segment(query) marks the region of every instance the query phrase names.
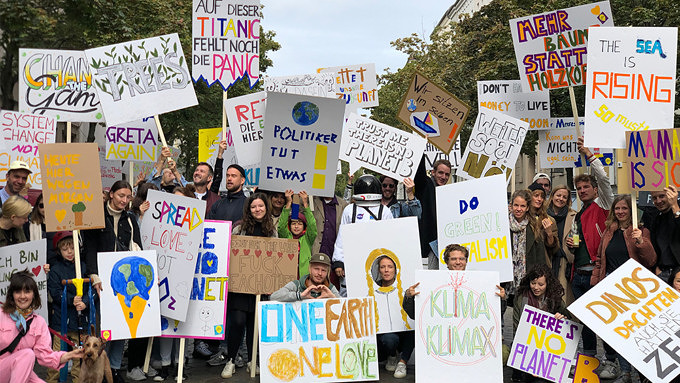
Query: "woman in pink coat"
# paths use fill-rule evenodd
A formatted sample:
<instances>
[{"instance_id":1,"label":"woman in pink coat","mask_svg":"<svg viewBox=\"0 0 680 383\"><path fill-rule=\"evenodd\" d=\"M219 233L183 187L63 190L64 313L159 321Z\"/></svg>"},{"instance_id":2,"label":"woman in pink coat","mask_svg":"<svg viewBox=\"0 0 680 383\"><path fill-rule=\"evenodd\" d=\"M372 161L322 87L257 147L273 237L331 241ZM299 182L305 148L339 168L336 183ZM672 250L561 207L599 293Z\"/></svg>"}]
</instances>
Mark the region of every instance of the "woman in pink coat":
<instances>
[{"instance_id":1,"label":"woman in pink coat","mask_svg":"<svg viewBox=\"0 0 680 383\"><path fill-rule=\"evenodd\" d=\"M10 283L0 315L0 383L45 382L32 371L36 358L40 365L54 369L59 369L71 359L82 358L83 350L79 349L69 352L52 352L52 340L45 320L32 311L42 306L37 285L31 272L26 271L16 272L10 277ZM24 334L19 338L17 344L17 336Z\"/></svg>"}]
</instances>

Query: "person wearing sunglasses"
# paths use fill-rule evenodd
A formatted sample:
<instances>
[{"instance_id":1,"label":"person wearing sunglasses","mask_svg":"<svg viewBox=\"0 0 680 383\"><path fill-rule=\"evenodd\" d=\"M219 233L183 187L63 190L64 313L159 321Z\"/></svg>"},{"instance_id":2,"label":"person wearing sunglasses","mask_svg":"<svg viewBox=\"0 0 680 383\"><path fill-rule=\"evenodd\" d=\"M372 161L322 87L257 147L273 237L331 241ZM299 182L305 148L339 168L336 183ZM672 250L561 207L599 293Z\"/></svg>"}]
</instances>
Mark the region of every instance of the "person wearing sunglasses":
<instances>
[{"instance_id":1,"label":"person wearing sunglasses","mask_svg":"<svg viewBox=\"0 0 680 383\"><path fill-rule=\"evenodd\" d=\"M413 216L420 218L421 217L422 209L420 201L415 198L414 189L414 181L410 178L405 178L403 182L406 187L406 201L397 201L396 192L398 183L396 179L384 175L379 178L382 189L382 196L381 201L382 205L389 207L394 218Z\"/></svg>"}]
</instances>

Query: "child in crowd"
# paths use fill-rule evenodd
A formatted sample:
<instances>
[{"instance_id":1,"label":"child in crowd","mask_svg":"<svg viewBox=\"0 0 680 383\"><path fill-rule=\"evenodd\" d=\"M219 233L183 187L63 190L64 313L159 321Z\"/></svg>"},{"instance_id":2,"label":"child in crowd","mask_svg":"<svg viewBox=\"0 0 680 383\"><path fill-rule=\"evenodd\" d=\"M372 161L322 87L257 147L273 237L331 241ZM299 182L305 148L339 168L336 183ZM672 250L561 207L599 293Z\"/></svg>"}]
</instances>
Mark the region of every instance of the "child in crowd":
<instances>
[{"instance_id":1,"label":"child in crowd","mask_svg":"<svg viewBox=\"0 0 680 383\"><path fill-rule=\"evenodd\" d=\"M316 221L311 210L309 208L308 195L304 190L299 193L302 205L299 213L296 218L291 217L291 212L293 191L288 189L285 193L286 203L278 222L278 232L280 238L291 238L298 239L299 245L298 277L308 273L309 263L311 256L312 247L317 234Z\"/></svg>"}]
</instances>

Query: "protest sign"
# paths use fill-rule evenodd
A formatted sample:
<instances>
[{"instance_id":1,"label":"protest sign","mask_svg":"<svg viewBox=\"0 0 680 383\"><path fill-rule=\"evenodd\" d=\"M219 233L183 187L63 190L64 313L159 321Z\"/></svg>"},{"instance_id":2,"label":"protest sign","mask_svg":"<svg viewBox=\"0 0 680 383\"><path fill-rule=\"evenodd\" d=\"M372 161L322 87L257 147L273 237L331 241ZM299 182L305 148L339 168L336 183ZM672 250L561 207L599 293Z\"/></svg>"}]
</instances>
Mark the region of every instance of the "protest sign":
<instances>
[{"instance_id":1,"label":"protest sign","mask_svg":"<svg viewBox=\"0 0 680 383\"><path fill-rule=\"evenodd\" d=\"M22 271L26 269L35 277L42 305L36 312L47 321L48 319L48 304L47 276L43 267L47 262L47 256L46 239L42 239L35 241L31 241L13 245L0 247L0 300L4 301L7 296L7 290L10 284L11 275L15 272Z\"/></svg>"},{"instance_id":2,"label":"protest sign","mask_svg":"<svg viewBox=\"0 0 680 383\"><path fill-rule=\"evenodd\" d=\"M152 337L161 335L158 275L156 251L152 250L143 251L107 252L98 253L98 268L102 283L102 290L100 297L101 325L101 338L108 341L113 340Z\"/></svg>"},{"instance_id":3,"label":"protest sign","mask_svg":"<svg viewBox=\"0 0 680 383\"><path fill-rule=\"evenodd\" d=\"M446 155L450 152L468 115L470 107L458 98L441 87L435 84L420 73L415 71L408 89L402 100L397 117L400 121L419 134L427 138L429 142L438 148Z\"/></svg>"},{"instance_id":4,"label":"protest sign","mask_svg":"<svg viewBox=\"0 0 680 383\"><path fill-rule=\"evenodd\" d=\"M341 141L340 159L349 162L350 173L354 173L361 167L386 175L400 181L408 177L413 178L418 166L427 141L418 135L383 124L371 119L358 116L351 112L346 124Z\"/></svg>"},{"instance_id":5,"label":"protest sign","mask_svg":"<svg viewBox=\"0 0 680 383\"><path fill-rule=\"evenodd\" d=\"M628 179L633 190L658 191L670 185L680 187L680 142L677 137L680 129L661 129L663 130L632 131L626 132L626 153L628 164Z\"/></svg>"},{"instance_id":6,"label":"protest sign","mask_svg":"<svg viewBox=\"0 0 680 383\"><path fill-rule=\"evenodd\" d=\"M319 73L317 74L311 74L270 77L268 76L264 78L264 87L265 91L270 92L289 93L310 96L327 97L337 97L338 86L335 80L335 73Z\"/></svg>"},{"instance_id":7,"label":"protest sign","mask_svg":"<svg viewBox=\"0 0 680 383\"><path fill-rule=\"evenodd\" d=\"M398 219L343 225L344 250L347 255L345 265L348 296L353 297L370 296L374 298L378 333L395 332L414 329L414 324L402 307L405 290L415 283L413 271L422 269L422 261L412 255L420 253L420 246L418 230L418 219L414 217L406 217ZM388 271L383 275L381 264L391 267L391 276ZM392 279L392 283L388 285L383 282Z\"/></svg>"},{"instance_id":8,"label":"protest sign","mask_svg":"<svg viewBox=\"0 0 680 383\"><path fill-rule=\"evenodd\" d=\"M253 294L270 294L282 287L287 283L297 279L299 245L298 240L292 239L256 237L248 236L232 236L231 241L229 291Z\"/></svg>"},{"instance_id":9,"label":"protest sign","mask_svg":"<svg viewBox=\"0 0 680 383\"><path fill-rule=\"evenodd\" d=\"M182 322L162 317L161 322L163 337L176 337L210 339L224 339L225 333L224 325L226 321L227 293L229 281L229 254L232 223L228 221L205 220L203 227L203 236L195 267L192 287L186 320Z\"/></svg>"},{"instance_id":10,"label":"protest sign","mask_svg":"<svg viewBox=\"0 0 680 383\"><path fill-rule=\"evenodd\" d=\"M103 122L104 118L97 93L93 86L91 70L87 63L85 53L81 51L38 49L20 48L19 53L19 63L18 100L20 112L49 116L59 121L88 122Z\"/></svg>"},{"instance_id":11,"label":"protest sign","mask_svg":"<svg viewBox=\"0 0 680 383\"><path fill-rule=\"evenodd\" d=\"M593 3L509 20L518 67L524 91L548 90L564 87L582 85L586 83L586 67L590 73L591 68L587 68L586 57L588 53L592 54L591 47L586 47L588 41L597 42L598 40L588 33L598 28L587 29L593 26L614 26L609 0Z\"/></svg>"},{"instance_id":12,"label":"protest sign","mask_svg":"<svg viewBox=\"0 0 680 383\"><path fill-rule=\"evenodd\" d=\"M510 179L525 138L528 128L528 123L492 110L480 110L460 164L455 175L468 179L484 177L497 174L504 174L508 183Z\"/></svg>"},{"instance_id":13,"label":"protest sign","mask_svg":"<svg viewBox=\"0 0 680 383\"><path fill-rule=\"evenodd\" d=\"M158 156L156 150L159 143L157 137L157 129L154 118L150 117L144 119L122 124L115 126L108 126L106 129L106 160L123 160L137 162L155 162Z\"/></svg>"},{"instance_id":14,"label":"protest sign","mask_svg":"<svg viewBox=\"0 0 680 383\"><path fill-rule=\"evenodd\" d=\"M7 171L12 162L17 160L25 162L31 170L27 180L27 186L34 189L42 189L42 179L38 148L38 144L51 144L55 142L56 129L57 125L55 120L48 116L42 116L3 110L0 113L0 127L4 138L0 144L0 182L4 183Z\"/></svg>"},{"instance_id":15,"label":"protest sign","mask_svg":"<svg viewBox=\"0 0 680 383\"><path fill-rule=\"evenodd\" d=\"M336 175L345 106L341 100L335 99L272 92L267 94L267 106L265 116L265 128L263 132L260 187L264 189L283 192L291 188L296 193L303 190L312 195L323 197L330 197L334 195Z\"/></svg>"},{"instance_id":16,"label":"protest sign","mask_svg":"<svg viewBox=\"0 0 680 383\"><path fill-rule=\"evenodd\" d=\"M260 378L262 382L332 382L378 380L379 372L375 326L373 311L374 303L371 297L362 298L313 299L296 302L261 302L259 308L262 317L258 320L260 339L259 345L261 373Z\"/></svg>"},{"instance_id":17,"label":"protest sign","mask_svg":"<svg viewBox=\"0 0 680 383\"><path fill-rule=\"evenodd\" d=\"M89 65L94 77L93 81L101 104L107 125L112 126L196 105L198 104L178 34L173 34L154 37L90 49L85 51Z\"/></svg>"},{"instance_id":18,"label":"protest sign","mask_svg":"<svg viewBox=\"0 0 680 383\"><path fill-rule=\"evenodd\" d=\"M625 148L625 131L664 129L673 128L676 89L677 27L654 28L648 27L590 28L588 79L586 90L585 113L586 124L589 128L584 137L586 147Z\"/></svg>"},{"instance_id":19,"label":"protest sign","mask_svg":"<svg viewBox=\"0 0 680 383\"><path fill-rule=\"evenodd\" d=\"M568 118L550 118L550 130L539 132L539 163L541 168L569 168L582 166L577 144L577 133L573 118ZM613 151L610 149L594 148L590 148L594 156L600 159L603 166L613 166ZM585 130L585 120L581 117L579 121L580 130L582 134ZM586 158L586 165L590 166L590 161Z\"/></svg>"},{"instance_id":20,"label":"protest sign","mask_svg":"<svg viewBox=\"0 0 680 383\"><path fill-rule=\"evenodd\" d=\"M234 98L229 98L224 101L224 106L227 116L232 137L235 152L241 166L258 165L261 161L263 149L263 138L264 120L266 96L266 92L259 92Z\"/></svg>"},{"instance_id":21,"label":"protest sign","mask_svg":"<svg viewBox=\"0 0 680 383\"><path fill-rule=\"evenodd\" d=\"M155 161L153 162L133 162L133 170L135 174L143 173L148 176L152 171L155 165ZM181 149L170 146L169 149L171 154L171 158L177 163L181 153ZM155 151L158 155L162 149L162 144L159 144ZM156 174L156 176L160 176L160 174ZM200 141L199 146L200 148Z\"/></svg>"},{"instance_id":22,"label":"protest sign","mask_svg":"<svg viewBox=\"0 0 680 383\"><path fill-rule=\"evenodd\" d=\"M222 128L199 129L198 156L199 162L207 162L212 166L215 172L215 165L219 148L219 143L223 136ZM231 164L240 164L236 155L231 130L227 128L227 147L222 156L223 160L222 175L222 179L220 185L220 191L226 191L226 175L227 167ZM246 180L244 187L258 186L260 170L259 164L244 167Z\"/></svg>"},{"instance_id":23,"label":"protest sign","mask_svg":"<svg viewBox=\"0 0 680 383\"><path fill-rule=\"evenodd\" d=\"M260 0L231 0L208 2L200 0L193 0L192 17L192 74L194 81L204 80L210 87L217 81L225 91L242 78L247 78L251 88L257 83L259 76L260 8Z\"/></svg>"},{"instance_id":24,"label":"protest sign","mask_svg":"<svg viewBox=\"0 0 680 383\"><path fill-rule=\"evenodd\" d=\"M322 68L317 69L317 73L331 73L334 77L334 83L337 88L335 92L335 97L344 100L347 106L348 112L353 111L357 108L362 108L379 106L377 81L377 77L374 63L368 64L362 64L341 66Z\"/></svg>"},{"instance_id":25,"label":"protest sign","mask_svg":"<svg viewBox=\"0 0 680 383\"><path fill-rule=\"evenodd\" d=\"M451 173L454 174L455 170L459 166L461 157L461 152L460 137L458 137L452 149L449 154L445 154L429 142L427 142L424 153L425 161L425 166L426 170L433 170L433 164L438 160L448 160L451 164Z\"/></svg>"},{"instance_id":26,"label":"protest sign","mask_svg":"<svg viewBox=\"0 0 680 383\"><path fill-rule=\"evenodd\" d=\"M415 332L416 343L415 348L416 382L442 382L455 375L457 382L473 383L484 382L503 382L502 359L502 344L500 298L495 295L499 281L497 272L465 271L422 271L416 271L416 279L420 284L418 289L420 294L415 296L416 327Z\"/></svg>"},{"instance_id":27,"label":"protest sign","mask_svg":"<svg viewBox=\"0 0 680 383\"><path fill-rule=\"evenodd\" d=\"M102 186L101 181L98 148L96 143L60 143L58 144L39 144L38 149L40 153L40 167L42 171L42 182L44 199L46 228L48 232L58 231L95 229L104 227L104 205L102 199Z\"/></svg>"},{"instance_id":28,"label":"protest sign","mask_svg":"<svg viewBox=\"0 0 680 383\"><path fill-rule=\"evenodd\" d=\"M478 99L478 109L485 108L500 112L521 120L527 122L530 130L542 130L549 129L550 107L549 90L530 92L523 92L521 80L499 80L497 81L477 81Z\"/></svg>"},{"instance_id":29,"label":"protest sign","mask_svg":"<svg viewBox=\"0 0 680 383\"><path fill-rule=\"evenodd\" d=\"M538 309L527 304L523 309L516 331L507 365L540 378L559 383L567 380L570 372L570 367L575 361L574 357L578 346L582 328L581 324L565 319L555 319L553 314Z\"/></svg>"},{"instance_id":30,"label":"protest sign","mask_svg":"<svg viewBox=\"0 0 680 383\"><path fill-rule=\"evenodd\" d=\"M444 256L444 249L450 244L459 244L468 248L469 252L467 270L498 271L501 282L511 281L513 277L512 250L508 216L508 205L505 178L501 174L488 177L436 187L438 242L438 251L440 263L445 265Z\"/></svg>"},{"instance_id":31,"label":"protest sign","mask_svg":"<svg viewBox=\"0 0 680 383\"><path fill-rule=\"evenodd\" d=\"M677 348L680 343L680 302L678 292L634 260L629 259L567 308L587 326L636 368L642 374L653 382L669 382L680 373L678 366L674 361L677 357Z\"/></svg>"},{"instance_id":32,"label":"protest sign","mask_svg":"<svg viewBox=\"0 0 680 383\"><path fill-rule=\"evenodd\" d=\"M140 229L143 248L156 250L157 254L160 291L161 314L165 317L181 321L185 321L187 313L199 247L203 238L203 224L206 207L206 202L195 198L191 198L153 190L148 190L147 199L150 203L150 208L146 213Z\"/></svg>"},{"instance_id":33,"label":"protest sign","mask_svg":"<svg viewBox=\"0 0 680 383\"><path fill-rule=\"evenodd\" d=\"M98 145L98 150L99 156L101 177L102 187L105 189L109 188L118 180L123 179L123 161L117 160L106 160L106 147L102 145Z\"/></svg>"}]
</instances>

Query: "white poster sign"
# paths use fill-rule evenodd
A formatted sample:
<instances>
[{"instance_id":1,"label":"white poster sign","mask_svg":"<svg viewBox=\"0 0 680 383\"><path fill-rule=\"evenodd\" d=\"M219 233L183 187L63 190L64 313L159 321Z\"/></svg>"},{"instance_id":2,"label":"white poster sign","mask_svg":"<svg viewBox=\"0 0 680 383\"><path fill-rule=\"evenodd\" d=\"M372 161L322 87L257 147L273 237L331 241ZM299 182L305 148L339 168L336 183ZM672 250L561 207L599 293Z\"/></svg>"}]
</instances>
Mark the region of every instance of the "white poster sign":
<instances>
[{"instance_id":1,"label":"white poster sign","mask_svg":"<svg viewBox=\"0 0 680 383\"><path fill-rule=\"evenodd\" d=\"M234 148L238 160L238 164L245 167L248 166L258 165L261 161L263 149L263 140L264 120L266 101L266 92L258 92L234 98L229 98L224 101L224 107L226 112Z\"/></svg>"},{"instance_id":2,"label":"white poster sign","mask_svg":"<svg viewBox=\"0 0 680 383\"><path fill-rule=\"evenodd\" d=\"M337 98L336 94L338 88L335 81L335 77L333 73L319 73L317 74L310 74L286 76L268 77L264 77L264 87L265 91L269 92L290 93L308 96L327 97Z\"/></svg>"},{"instance_id":3,"label":"white poster sign","mask_svg":"<svg viewBox=\"0 0 680 383\"><path fill-rule=\"evenodd\" d=\"M35 278L42 303L42 307L36 312L48 322L48 310L47 297L48 293L47 286L47 276L43 267L47 262L47 257L46 238L39 240L26 242L14 245L0 247L0 299L4 302L10 282L11 275L15 272L27 269Z\"/></svg>"},{"instance_id":4,"label":"white poster sign","mask_svg":"<svg viewBox=\"0 0 680 383\"><path fill-rule=\"evenodd\" d=\"M500 112L521 120L527 122L530 130L542 130L549 129L550 107L549 90L530 92L523 92L521 80L495 80L493 81L477 81L478 99L478 109L485 108Z\"/></svg>"},{"instance_id":5,"label":"white poster sign","mask_svg":"<svg viewBox=\"0 0 680 383\"><path fill-rule=\"evenodd\" d=\"M121 160L137 162L155 162L158 156L156 150L159 144L157 137L157 129L155 121L153 117L113 126L106 127L106 160Z\"/></svg>"},{"instance_id":6,"label":"white poster sign","mask_svg":"<svg viewBox=\"0 0 680 383\"><path fill-rule=\"evenodd\" d=\"M581 167L581 159L578 151L577 142L577 133L573 117L565 118L550 118L550 130L539 132L539 163L541 168L564 168ZM599 158L603 166L612 166L613 162L613 149L591 148L592 154ZM580 132L583 134L585 130L585 121L583 117L579 117ZM590 162L586 158L586 165L589 166Z\"/></svg>"},{"instance_id":7,"label":"white poster sign","mask_svg":"<svg viewBox=\"0 0 680 383\"><path fill-rule=\"evenodd\" d=\"M379 105L376 69L374 63L364 64L340 66L323 68L318 69L318 73L332 73L334 76L334 82L337 86L336 97L344 100L349 110L347 111L353 111L359 108L365 108Z\"/></svg>"}]
</instances>

